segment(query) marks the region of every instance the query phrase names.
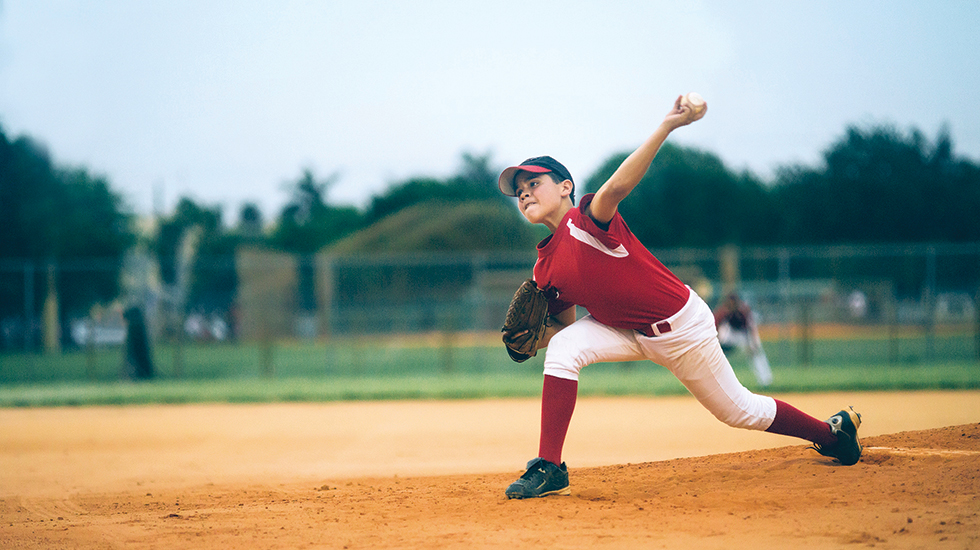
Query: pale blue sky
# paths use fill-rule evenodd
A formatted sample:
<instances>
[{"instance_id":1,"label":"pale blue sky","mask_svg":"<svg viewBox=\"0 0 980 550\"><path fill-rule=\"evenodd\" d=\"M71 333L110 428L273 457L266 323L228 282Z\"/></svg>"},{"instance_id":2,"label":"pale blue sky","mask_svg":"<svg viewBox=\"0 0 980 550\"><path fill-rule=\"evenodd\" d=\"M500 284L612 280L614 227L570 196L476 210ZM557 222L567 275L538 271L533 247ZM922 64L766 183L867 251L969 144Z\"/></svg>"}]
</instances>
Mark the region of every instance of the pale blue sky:
<instances>
[{"instance_id":1,"label":"pale blue sky","mask_svg":"<svg viewBox=\"0 0 980 550\"><path fill-rule=\"evenodd\" d=\"M309 166L322 178L338 171L340 179L329 195L334 202L362 205L393 182L420 175L444 177L456 172L462 152L489 153L500 167L543 153L559 158L581 182L612 154L632 149L653 131L678 94L697 90L710 102L704 120L675 132L671 140L718 154L733 170L747 168L767 179L778 165L818 163L822 151L841 136L847 125L891 124L904 131L915 126L931 139L947 123L959 155L980 160L980 0L826 2L694 0L687 2L624 0L541 2L532 0L330 1L162 0L0 0L0 123L9 137L27 133L48 146L57 164L80 165L105 176L138 212L151 212L156 187L168 212L181 195L224 208L226 221L233 223L243 202L258 202L268 220L289 197L283 185Z\"/></svg>"}]
</instances>

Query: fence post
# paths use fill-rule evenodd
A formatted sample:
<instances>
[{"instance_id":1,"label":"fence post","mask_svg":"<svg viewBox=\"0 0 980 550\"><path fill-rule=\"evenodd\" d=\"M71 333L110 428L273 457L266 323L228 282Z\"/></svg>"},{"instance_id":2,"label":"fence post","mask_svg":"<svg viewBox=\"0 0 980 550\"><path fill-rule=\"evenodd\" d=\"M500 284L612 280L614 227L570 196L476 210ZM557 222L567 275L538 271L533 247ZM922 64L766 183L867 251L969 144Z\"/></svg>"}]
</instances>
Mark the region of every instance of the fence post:
<instances>
[{"instance_id":1,"label":"fence post","mask_svg":"<svg viewBox=\"0 0 980 550\"><path fill-rule=\"evenodd\" d=\"M186 315L182 313L175 313L176 317L176 326L174 327L173 360L172 369L173 367L173 374L176 379L181 379L183 375L184 365L184 343L185 333L184 326L186 319Z\"/></svg>"},{"instance_id":2,"label":"fence post","mask_svg":"<svg viewBox=\"0 0 980 550\"><path fill-rule=\"evenodd\" d=\"M738 247L734 245L726 245L720 249L719 253L720 271L722 278L722 294L723 296L739 290L741 280L740 273L740 252Z\"/></svg>"},{"instance_id":3,"label":"fence post","mask_svg":"<svg viewBox=\"0 0 980 550\"><path fill-rule=\"evenodd\" d=\"M333 308L336 290L336 286L334 270L334 256L324 253L320 253L315 256L315 284L317 300L317 308L320 314L320 328L319 333L328 342L333 335L333 328L331 324L333 320Z\"/></svg>"},{"instance_id":4,"label":"fence post","mask_svg":"<svg viewBox=\"0 0 980 550\"><path fill-rule=\"evenodd\" d=\"M931 245L927 247L926 256L926 283L924 305L926 316L926 346L925 359L930 362L935 359L936 308L936 247Z\"/></svg>"},{"instance_id":5,"label":"fence post","mask_svg":"<svg viewBox=\"0 0 980 550\"><path fill-rule=\"evenodd\" d=\"M273 337L269 328L264 325L259 338L259 346L260 368L263 377L269 379L274 378L275 374L273 344Z\"/></svg>"},{"instance_id":6,"label":"fence post","mask_svg":"<svg viewBox=\"0 0 980 550\"><path fill-rule=\"evenodd\" d=\"M978 287L975 296L975 303L974 307L975 317L974 333L975 337L975 356L978 362L980 362L980 287Z\"/></svg>"},{"instance_id":7,"label":"fence post","mask_svg":"<svg viewBox=\"0 0 980 550\"><path fill-rule=\"evenodd\" d=\"M783 308L784 321L780 326L780 339L783 344L781 347L783 351L782 355L785 360L789 361L792 355L791 350L793 313L790 301L790 260L789 251L784 248L780 248L778 254L778 286Z\"/></svg>"},{"instance_id":8,"label":"fence post","mask_svg":"<svg viewBox=\"0 0 980 550\"><path fill-rule=\"evenodd\" d=\"M455 311L452 311L443 321L443 328L441 332L440 351L443 374L452 374L456 369L456 357L455 357L457 322Z\"/></svg>"},{"instance_id":9,"label":"fence post","mask_svg":"<svg viewBox=\"0 0 980 550\"><path fill-rule=\"evenodd\" d=\"M812 337L811 333L812 327L812 319L811 304L809 298L803 298L800 302L800 334L799 359L803 367L809 367L812 362Z\"/></svg>"},{"instance_id":10,"label":"fence post","mask_svg":"<svg viewBox=\"0 0 980 550\"><path fill-rule=\"evenodd\" d=\"M24 309L25 313L24 332L24 351L29 354L33 349L33 343L34 307L35 299L34 292L34 267L33 262L27 261L24 267Z\"/></svg>"},{"instance_id":11,"label":"fence post","mask_svg":"<svg viewBox=\"0 0 980 550\"><path fill-rule=\"evenodd\" d=\"M91 313L84 321L84 325L86 329L85 333L86 335L84 344L86 372L86 378L90 381L96 381L95 369L96 363L95 336L95 325Z\"/></svg>"},{"instance_id":12,"label":"fence post","mask_svg":"<svg viewBox=\"0 0 980 550\"><path fill-rule=\"evenodd\" d=\"M43 317L43 323L44 349L47 354L56 354L61 352L61 344L60 340L61 334L59 316L59 300L56 277L56 267L53 261L48 264L47 275L47 292L44 304Z\"/></svg>"},{"instance_id":13,"label":"fence post","mask_svg":"<svg viewBox=\"0 0 980 550\"><path fill-rule=\"evenodd\" d=\"M898 363L899 357L899 337L898 316L897 312L898 308L894 289L889 293L887 305L888 307L887 313L888 333L888 359L889 365L894 365Z\"/></svg>"},{"instance_id":14,"label":"fence post","mask_svg":"<svg viewBox=\"0 0 980 550\"><path fill-rule=\"evenodd\" d=\"M487 270L487 258L485 254L479 253L474 253L471 257L470 261L471 269L471 283L470 288L474 290L470 312L475 317L473 324L477 330L483 330L489 327L493 326L493 321L490 317L490 312L487 306L486 288Z\"/></svg>"}]
</instances>

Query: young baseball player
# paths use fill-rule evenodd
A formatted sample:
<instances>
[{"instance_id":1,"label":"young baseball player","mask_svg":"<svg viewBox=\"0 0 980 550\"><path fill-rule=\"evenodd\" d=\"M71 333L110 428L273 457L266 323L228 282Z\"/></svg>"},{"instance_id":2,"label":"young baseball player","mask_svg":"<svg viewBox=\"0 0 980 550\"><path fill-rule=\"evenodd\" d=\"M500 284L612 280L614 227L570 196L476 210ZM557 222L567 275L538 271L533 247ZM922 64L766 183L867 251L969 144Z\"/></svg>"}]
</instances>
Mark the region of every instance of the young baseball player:
<instances>
[{"instance_id":1,"label":"young baseball player","mask_svg":"<svg viewBox=\"0 0 980 550\"><path fill-rule=\"evenodd\" d=\"M757 382L762 386L767 386L772 383L773 377L766 353L763 348L754 313L749 305L736 293L731 293L714 309L714 317L719 342L726 353L740 349L744 350L751 363Z\"/></svg>"},{"instance_id":2,"label":"young baseball player","mask_svg":"<svg viewBox=\"0 0 980 550\"><path fill-rule=\"evenodd\" d=\"M750 393L737 379L719 344L712 313L704 301L661 263L633 235L618 211L618 206L643 177L670 132L703 117L704 109L696 112L679 97L656 131L622 163L596 193L583 196L578 206L574 205L574 181L565 166L550 157L534 157L503 171L497 184L504 194L517 197L518 208L529 222L546 225L553 233L537 244L538 258L533 270L534 282L548 294L549 324L537 348L546 348L538 456L528 463L526 472L505 490L507 498L528 498L570 494L567 466L562 462L562 448L576 402L579 373L585 366L596 362L650 360L669 369L712 414L730 426L787 435L809 440L817 451L850 466L859 460L862 449L857 437L860 415L843 409L824 423L775 398ZM525 332L506 331L502 337L507 344ZM584 307L589 314L576 320L576 305Z\"/></svg>"}]
</instances>

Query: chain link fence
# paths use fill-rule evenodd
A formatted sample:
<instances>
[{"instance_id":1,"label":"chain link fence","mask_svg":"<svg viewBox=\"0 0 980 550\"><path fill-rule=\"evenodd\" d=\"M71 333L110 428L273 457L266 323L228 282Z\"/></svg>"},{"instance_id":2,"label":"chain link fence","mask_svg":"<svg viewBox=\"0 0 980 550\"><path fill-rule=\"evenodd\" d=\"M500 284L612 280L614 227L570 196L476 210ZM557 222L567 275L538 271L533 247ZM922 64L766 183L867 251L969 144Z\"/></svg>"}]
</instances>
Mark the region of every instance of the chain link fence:
<instances>
[{"instance_id":1,"label":"chain link fence","mask_svg":"<svg viewBox=\"0 0 980 550\"><path fill-rule=\"evenodd\" d=\"M67 311L58 304L78 301L65 298L58 281L103 270L113 274L113 263L58 264L8 260L0 263L0 283L6 287L0 320L0 363L25 354L65 354L87 349L125 351L129 324L125 316L139 310L151 344L175 346L172 375L182 375L181 345L256 345L271 357L262 360L266 374L272 374L271 348L297 342L325 342L363 338L437 341L442 348L496 343L507 306L518 284L532 274L534 252L445 254L427 253L366 256L294 256L261 249L243 249L233 258L195 258L170 285L161 281L159 268L149 255L132 254L123 264L120 299L110 304L100 304L83 311ZM980 243L806 247L772 247L653 250L654 254L712 305L731 292L738 292L754 309L772 363L803 366L813 363L838 362L911 363L936 360L977 361L980 356ZM30 381L30 373L13 376L0 366L0 381Z\"/></svg>"}]
</instances>

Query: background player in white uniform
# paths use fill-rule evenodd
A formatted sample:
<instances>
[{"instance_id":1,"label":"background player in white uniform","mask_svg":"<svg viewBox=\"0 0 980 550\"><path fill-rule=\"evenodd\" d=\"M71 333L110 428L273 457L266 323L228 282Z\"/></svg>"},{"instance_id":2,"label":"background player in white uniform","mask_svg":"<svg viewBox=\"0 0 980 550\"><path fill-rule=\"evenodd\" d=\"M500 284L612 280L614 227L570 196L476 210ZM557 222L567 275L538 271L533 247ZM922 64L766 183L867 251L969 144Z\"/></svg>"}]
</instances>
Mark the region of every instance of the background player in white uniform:
<instances>
[{"instance_id":1,"label":"background player in white uniform","mask_svg":"<svg viewBox=\"0 0 980 550\"><path fill-rule=\"evenodd\" d=\"M857 437L860 415L842 410L825 423L781 401L749 392L737 379L718 342L712 312L702 299L665 267L636 239L618 212L618 206L643 177L669 133L702 117L705 111L696 113L679 98L653 134L629 156L595 194L584 197L578 207L574 206L574 183L566 168L550 157L536 157L502 171L498 183L502 193L517 197L519 209L530 222L546 225L553 233L539 244L534 278L539 288L549 290L549 327L538 348L546 348L538 456L527 464L527 471L505 491L508 498L527 498L570 493L567 468L561 459L561 451L575 405L579 373L584 366L598 362L648 359L669 369L712 414L730 426L795 436L813 442L815 449L846 464L856 464L862 451ZM590 314L576 320L576 305L585 307ZM504 340L512 339L515 334L504 333Z\"/></svg>"},{"instance_id":2,"label":"background player in white uniform","mask_svg":"<svg viewBox=\"0 0 980 550\"><path fill-rule=\"evenodd\" d=\"M727 353L734 350L743 350L750 361L757 381L762 386L767 386L772 383L773 377L766 353L763 348L756 317L748 303L741 299L737 293L730 293L714 310L715 323L718 334L718 338L723 350Z\"/></svg>"}]
</instances>

